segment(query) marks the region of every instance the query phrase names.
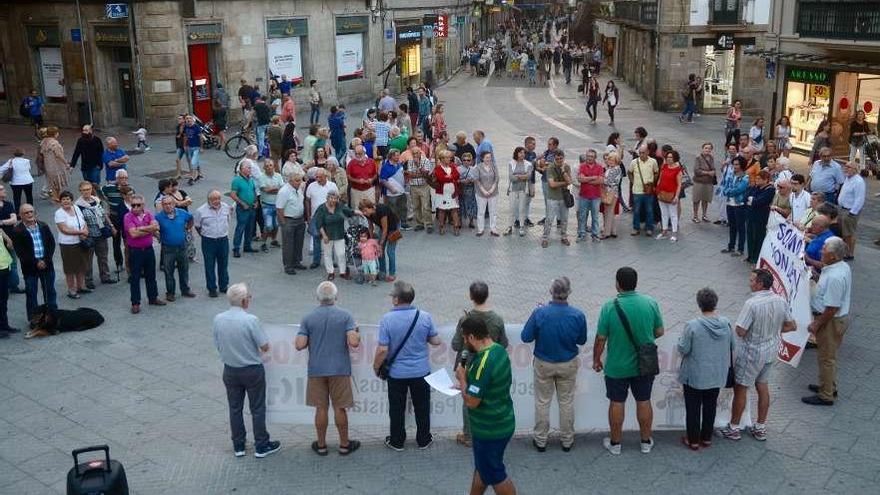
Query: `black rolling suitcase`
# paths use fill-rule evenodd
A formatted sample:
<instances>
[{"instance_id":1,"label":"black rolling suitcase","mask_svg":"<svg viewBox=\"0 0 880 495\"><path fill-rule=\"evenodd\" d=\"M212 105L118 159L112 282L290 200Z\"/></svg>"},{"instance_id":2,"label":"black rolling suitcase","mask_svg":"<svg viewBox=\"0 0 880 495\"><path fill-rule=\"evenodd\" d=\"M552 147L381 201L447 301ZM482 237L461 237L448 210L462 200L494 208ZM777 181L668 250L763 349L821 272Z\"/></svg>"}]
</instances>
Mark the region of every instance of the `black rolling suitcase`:
<instances>
[{"instance_id":1,"label":"black rolling suitcase","mask_svg":"<svg viewBox=\"0 0 880 495\"><path fill-rule=\"evenodd\" d=\"M109 458L109 448L106 444L73 450L72 455L74 459L74 467L69 471L67 479L67 495L128 495L129 491L125 471L121 463ZM77 457L82 454L96 451L104 451L104 459L93 460L80 464Z\"/></svg>"}]
</instances>

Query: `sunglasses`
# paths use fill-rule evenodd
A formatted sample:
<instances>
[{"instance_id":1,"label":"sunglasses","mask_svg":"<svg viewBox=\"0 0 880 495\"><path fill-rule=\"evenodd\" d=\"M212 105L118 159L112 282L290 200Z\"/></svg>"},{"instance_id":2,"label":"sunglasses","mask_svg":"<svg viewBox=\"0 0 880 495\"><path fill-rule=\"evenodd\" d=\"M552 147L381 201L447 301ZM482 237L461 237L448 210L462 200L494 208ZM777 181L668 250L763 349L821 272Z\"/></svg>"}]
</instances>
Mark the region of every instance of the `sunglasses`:
<instances>
[{"instance_id":1,"label":"sunglasses","mask_svg":"<svg viewBox=\"0 0 880 495\"><path fill-rule=\"evenodd\" d=\"M131 206L134 207L142 207L143 205L143 203L132 203Z\"/></svg>"}]
</instances>

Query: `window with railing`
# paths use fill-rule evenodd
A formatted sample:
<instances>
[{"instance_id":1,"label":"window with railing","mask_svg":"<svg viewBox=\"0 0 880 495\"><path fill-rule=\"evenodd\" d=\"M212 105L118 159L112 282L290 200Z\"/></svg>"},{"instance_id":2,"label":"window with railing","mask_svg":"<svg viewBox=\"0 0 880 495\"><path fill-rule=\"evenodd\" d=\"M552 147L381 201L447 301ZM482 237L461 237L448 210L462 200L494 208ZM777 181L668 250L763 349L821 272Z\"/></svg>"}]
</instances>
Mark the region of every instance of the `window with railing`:
<instances>
[{"instance_id":1,"label":"window with railing","mask_svg":"<svg viewBox=\"0 0 880 495\"><path fill-rule=\"evenodd\" d=\"M805 37L830 39L853 40L880 41L880 12L877 1L854 1L826 0L812 1L802 0L798 2L797 19L797 31L800 36Z\"/></svg>"},{"instance_id":2,"label":"window with railing","mask_svg":"<svg viewBox=\"0 0 880 495\"><path fill-rule=\"evenodd\" d=\"M625 0L614 2L614 18L643 24L652 25L656 24L658 9L656 0Z\"/></svg>"},{"instance_id":3,"label":"window with railing","mask_svg":"<svg viewBox=\"0 0 880 495\"><path fill-rule=\"evenodd\" d=\"M740 0L710 0L710 20L711 24L720 25L732 25L741 23L741 4Z\"/></svg>"}]
</instances>

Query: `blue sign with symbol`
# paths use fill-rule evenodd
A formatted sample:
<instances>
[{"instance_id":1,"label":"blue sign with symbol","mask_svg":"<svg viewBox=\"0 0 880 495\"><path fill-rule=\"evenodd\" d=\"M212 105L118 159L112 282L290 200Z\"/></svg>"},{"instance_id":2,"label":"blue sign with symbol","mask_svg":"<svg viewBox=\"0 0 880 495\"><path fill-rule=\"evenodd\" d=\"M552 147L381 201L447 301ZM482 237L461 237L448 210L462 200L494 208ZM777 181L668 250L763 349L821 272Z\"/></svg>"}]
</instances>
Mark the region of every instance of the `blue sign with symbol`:
<instances>
[{"instance_id":1,"label":"blue sign with symbol","mask_svg":"<svg viewBox=\"0 0 880 495\"><path fill-rule=\"evenodd\" d=\"M106 4L106 14L107 18L112 19L123 19L129 17L129 10L128 4L122 3L115 3L111 4Z\"/></svg>"},{"instance_id":2,"label":"blue sign with symbol","mask_svg":"<svg viewBox=\"0 0 880 495\"><path fill-rule=\"evenodd\" d=\"M71 31L71 40L74 42L80 42L82 41L81 30L78 28L72 28Z\"/></svg>"},{"instance_id":3,"label":"blue sign with symbol","mask_svg":"<svg viewBox=\"0 0 880 495\"><path fill-rule=\"evenodd\" d=\"M393 39L394 35L394 33L393 29L386 29L385 32L385 38L386 40L390 40Z\"/></svg>"}]
</instances>

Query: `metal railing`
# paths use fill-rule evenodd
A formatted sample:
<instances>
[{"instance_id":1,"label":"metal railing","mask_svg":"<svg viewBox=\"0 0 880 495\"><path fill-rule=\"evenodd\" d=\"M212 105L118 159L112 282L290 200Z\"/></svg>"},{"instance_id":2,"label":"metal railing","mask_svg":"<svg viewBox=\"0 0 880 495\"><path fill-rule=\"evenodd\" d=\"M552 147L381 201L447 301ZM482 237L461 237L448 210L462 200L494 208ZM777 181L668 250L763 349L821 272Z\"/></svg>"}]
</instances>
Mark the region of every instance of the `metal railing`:
<instances>
[{"instance_id":1,"label":"metal railing","mask_svg":"<svg viewBox=\"0 0 880 495\"><path fill-rule=\"evenodd\" d=\"M624 0L614 2L614 18L627 21L650 25L655 25L657 21L657 0Z\"/></svg>"},{"instance_id":2,"label":"metal railing","mask_svg":"<svg viewBox=\"0 0 880 495\"><path fill-rule=\"evenodd\" d=\"M710 5L710 23L714 25L735 25L741 23L741 15L742 9L740 0L711 0Z\"/></svg>"},{"instance_id":3,"label":"metal railing","mask_svg":"<svg viewBox=\"0 0 880 495\"><path fill-rule=\"evenodd\" d=\"M880 12L877 1L852 1L828 0L810 1L802 0L798 2L797 19L797 32L801 37L863 41L880 41Z\"/></svg>"}]
</instances>

